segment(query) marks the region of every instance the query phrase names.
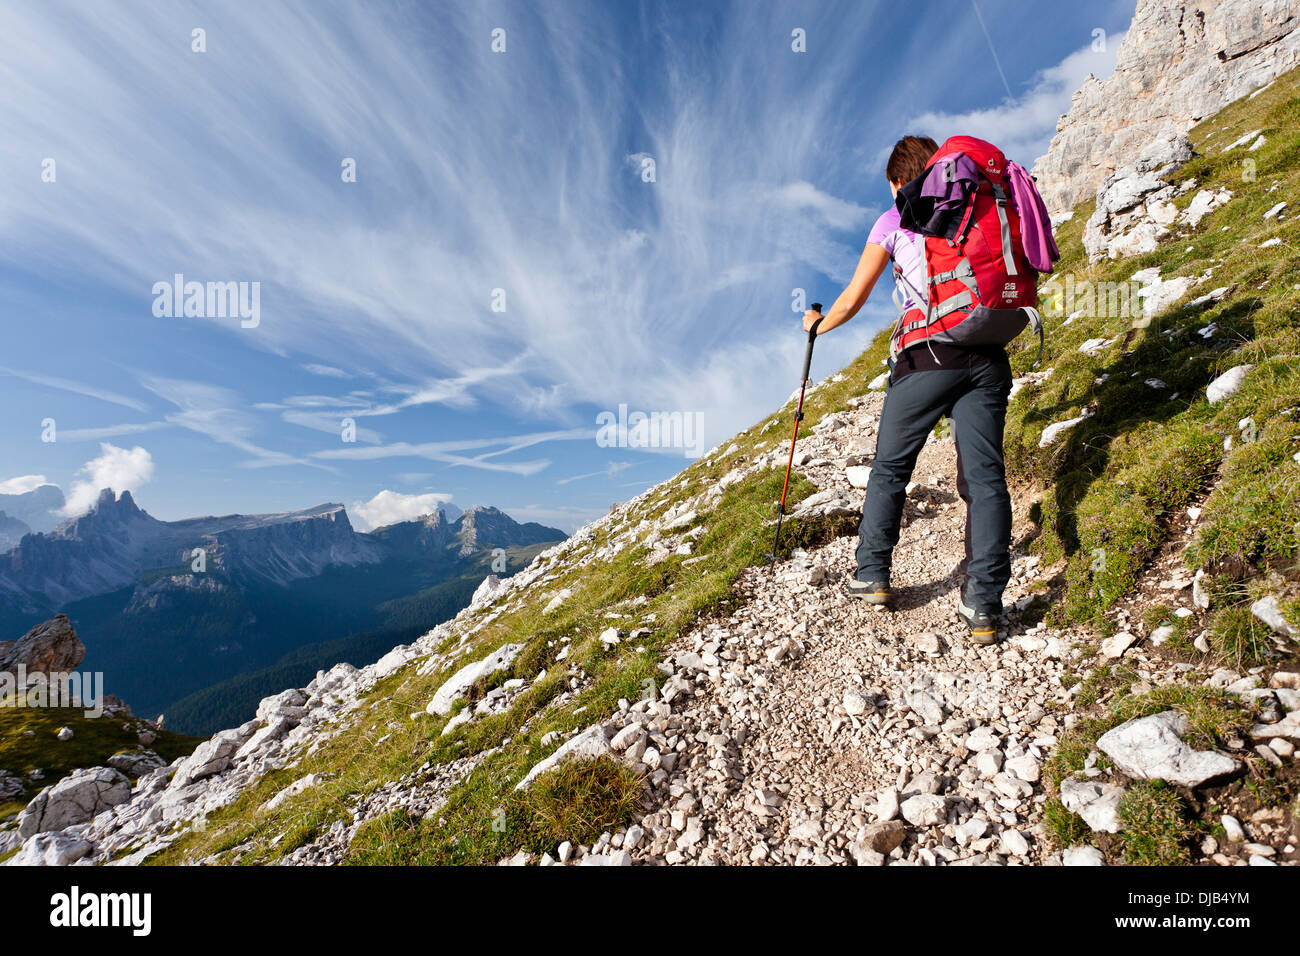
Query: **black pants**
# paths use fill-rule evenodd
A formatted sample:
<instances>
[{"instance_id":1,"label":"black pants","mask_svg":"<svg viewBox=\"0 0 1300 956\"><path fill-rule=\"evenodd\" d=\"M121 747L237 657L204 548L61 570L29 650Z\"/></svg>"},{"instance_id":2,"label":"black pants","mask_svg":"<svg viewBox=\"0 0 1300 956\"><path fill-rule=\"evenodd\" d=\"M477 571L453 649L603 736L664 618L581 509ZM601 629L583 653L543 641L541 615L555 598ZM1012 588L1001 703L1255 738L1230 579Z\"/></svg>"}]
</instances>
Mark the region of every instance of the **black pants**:
<instances>
[{"instance_id":1,"label":"black pants","mask_svg":"<svg viewBox=\"0 0 1300 956\"><path fill-rule=\"evenodd\" d=\"M889 385L879 426L876 453L866 491L857 552L857 579L888 582L893 548L898 542L905 491L921 448L941 416L947 416L952 423L957 450L958 491L966 506L965 555L960 567L964 604L977 610L1000 614L1002 593L1010 577L1011 506L1005 478L1003 436L1011 373L1005 360L958 368L912 371Z\"/></svg>"}]
</instances>

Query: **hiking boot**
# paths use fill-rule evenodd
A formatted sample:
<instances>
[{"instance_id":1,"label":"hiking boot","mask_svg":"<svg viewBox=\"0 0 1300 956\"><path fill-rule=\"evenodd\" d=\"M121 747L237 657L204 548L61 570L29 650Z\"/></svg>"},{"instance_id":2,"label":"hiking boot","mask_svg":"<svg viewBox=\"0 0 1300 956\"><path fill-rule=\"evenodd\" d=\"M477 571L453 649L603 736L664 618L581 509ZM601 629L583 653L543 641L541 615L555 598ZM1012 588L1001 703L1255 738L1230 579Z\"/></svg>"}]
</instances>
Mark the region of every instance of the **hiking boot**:
<instances>
[{"instance_id":1,"label":"hiking boot","mask_svg":"<svg viewBox=\"0 0 1300 956\"><path fill-rule=\"evenodd\" d=\"M890 588L887 582L876 580L861 581L854 579L849 582L848 591L849 596L861 599L871 604L883 605L888 602L890 595Z\"/></svg>"},{"instance_id":2,"label":"hiking boot","mask_svg":"<svg viewBox=\"0 0 1300 956\"><path fill-rule=\"evenodd\" d=\"M965 605L964 601L959 599L958 610L959 615L969 628L972 643L983 645L990 645L997 642L997 621L999 615L973 609Z\"/></svg>"}]
</instances>

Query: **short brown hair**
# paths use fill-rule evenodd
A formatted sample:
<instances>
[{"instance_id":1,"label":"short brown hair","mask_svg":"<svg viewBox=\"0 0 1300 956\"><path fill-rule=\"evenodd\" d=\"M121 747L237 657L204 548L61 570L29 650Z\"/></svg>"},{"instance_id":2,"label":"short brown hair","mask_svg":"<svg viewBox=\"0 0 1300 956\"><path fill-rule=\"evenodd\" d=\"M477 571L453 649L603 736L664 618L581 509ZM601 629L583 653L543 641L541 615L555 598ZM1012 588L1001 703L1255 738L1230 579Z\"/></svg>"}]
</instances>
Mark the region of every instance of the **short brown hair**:
<instances>
[{"instance_id":1,"label":"short brown hair","mask_svg":"<svg viewBox=\"0 0 1300 956\"><path fill-rule=\"evenodd\" d=\"M938 144L932 138L906 135L895 144L886 166L886 177L892 183L907 183L921 175L924 171L930 157L938 151Z\"/></svg>"}]
</instances>

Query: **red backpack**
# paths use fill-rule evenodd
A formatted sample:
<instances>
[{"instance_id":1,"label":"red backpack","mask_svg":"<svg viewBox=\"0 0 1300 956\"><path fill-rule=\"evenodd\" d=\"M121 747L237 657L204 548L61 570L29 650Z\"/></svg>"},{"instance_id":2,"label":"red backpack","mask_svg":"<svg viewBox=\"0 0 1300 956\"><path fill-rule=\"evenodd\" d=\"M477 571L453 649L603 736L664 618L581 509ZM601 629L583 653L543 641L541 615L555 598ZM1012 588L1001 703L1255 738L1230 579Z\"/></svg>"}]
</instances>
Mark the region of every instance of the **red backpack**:
<instances>
[{"instance_id":1,"label":"red backpack","mask_svg":"<svg viewBox=\"0 0 1300 956\"><path fill-rule=\"evenodd\" d=\"M911 308L900 314L890 347L893 357L916 344L933 342L960 345L1006 345L1030 324L1039 335L1041 360L1043 339L1042 320L1036 308L1038 272L1028 263L1022 238L1020 212L1012 194L1007 158L996 146L973 137L955 136L945 141L919 177L899 188L896 200L902 227L924 236L928 290L915 290L896 266L896 276L911 290L914 301L927 302L927 309ZM1024 176L1032 191L1032 179Z\"/></svg>"}]
</instances>

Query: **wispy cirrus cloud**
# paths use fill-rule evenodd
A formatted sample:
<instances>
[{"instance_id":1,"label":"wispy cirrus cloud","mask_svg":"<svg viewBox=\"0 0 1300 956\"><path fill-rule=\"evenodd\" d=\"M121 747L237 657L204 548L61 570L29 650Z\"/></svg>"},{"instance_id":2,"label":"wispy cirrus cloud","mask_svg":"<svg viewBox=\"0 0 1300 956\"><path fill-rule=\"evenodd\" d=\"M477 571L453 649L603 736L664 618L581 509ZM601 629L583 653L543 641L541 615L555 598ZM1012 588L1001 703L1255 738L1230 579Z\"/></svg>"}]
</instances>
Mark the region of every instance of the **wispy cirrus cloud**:
<instances>
[{"instance_id":1,"label":"wispy cirrus cloud","mask_svg":"<svg viewBox=\"0 0 1300 956\"><path fill-rule=\"evenodd\" d=\"M143 412L148 410L147 404L142 401L110 390L97 388L82 381L62 378L33 372L0 367L0 374L9 375L34 384L76 394Z\"/></svg>"},{"instance_id":2,"label":"wispy cirrus cloud","mask_svg":"<svg viewBox=\"0 0 1300 956\"><path fill-rule=\"evenodd\" d=\"M312 453L313 458L339 460L373 460L398 457L414 457L485 470L524 475L535 474L550 465L550 459L538 459L522 462L499 462L492 459L544 443L556 441L594 440L595 428L581 428L488 438L416 443L401 442L376 445L349 445L342 448L320 450ZM460 452L483 449L479 455L465 455Z\"/></svg>"},{"instance_id":3,"label":"wispy cirrus cloud","mask_svg":"<svg viewBox=\"0 0 1300 956\"><path fill-rule=\"evenodd\" d=\"M810 183L797 181L772 190L769 195L772 202L786 206L793 211L805 213L815 213L827 227L843 231L868 228L874 219L882 210L869 208L851 201L831 196Z\"/></svg>"},{"instance_id":4,"label":"wispy cirrus cloud","mask_svg":"<svg viewBox=\"0 0 1300 956\"><path fill-rule=\"evenodd\" d=\"M435 404L460 410L474 407L479 402L473 392L474 387L495 379L514 375L509 367L492 369L471 369L457 376L415 384L382 383L369 390L354 391L344 395L303 394L289 396L279 402L264 402L255 404L258 409L279 411L281 419L287 423L325 433L339 433L344 419L351 419L356 440L371 444L379 443L384 439L379 431L356 424L356 419L397 415L406 410Z\"/></svg>"},{"instance_id":5,"label":"wispy cirrus cloud","mask_svg":"<svg viewBox=\"0 0 1300 956\"><path fill-rule=\"evenodd\" d=\"M312 356L303 362L312 374L340 379L364 364L415 386L353 414L385 416L426 404L514 409L519 395L537 412L564 418L578 404L707 409L715 437L753 415L755 387L789 365L770 348L736 350L725 340L745 333L758 313L782 322L793 283L824 273L847 279L860 247L866 208L808 180L821 130L829 126L837 77L849 77L856 53L838 45L805 81L783 17L744 3L725 10L731 28L710 38L689 10L649 10L679 32L684 46L654 36L624 57L591 57L619 34L618 11L598 5L505 8L495 13L515 38L505 55L490 52L486 14L470 5L440 7L436 30L405 7L287 2L206 10L145 2L118 9L21 4L0 15L0 73L11 93L0 98L10 124L0 157L18 163L25 144L43 141L77 191L77 216L37 181L8 197L4 233L23 232L25 250L79 255L105 281L135 294L175 272L263 281L263 319L256 332L229 327L256 348ZM719 349L729 354L727 382L701 398L694 385ZM831 13L811 18L810 29L833 23L844 41L870 36L864 18L838 19ZM209 52L190 52L189 30L204 22ZM344 156L357 160L358 183L342 183L338 167ZM657 181L642 182L640 158L655 160ZM700 341L700 320L708 313L715 330ZM504 295L505 312L492 311L496 289Z\"/></svg>"},{"instance_id":6,"label":"wispy cirrus cloud","mask_svg":"<svg viewBox=\"0 0 1300 956\"><path fill-rule=\"evenodd\" d=\"M76 428L63 428L58 431L57 436L60 441L102 440L108 438L144 433L167 427L169 423L165 421L155 421L140 423L127 423L98 427Z\"/></svg>"},{"instance_id":7,"label":"wispy cirrus cloud","mask_svg":"<svg viewBox=\"0 0 1300 956\"><path fill-rule=\"evenodd\" d=\"M381 386L380 391L402 395L399 400L358 407L351 413L358 415L371 416L392 415L405 409L434 404L461 409L475 405L477 400L474 394L474 388L491 381L514 377L517 372L517 363L513 362L503 367L495 368L473 368L453 377L430 381L419 385L393 384Z\"/></svg>"},{"instance_id":8,"label":"wispy cirrus cloud","mask_svg":"<svg viewBox=\"0 0 1300 956\"><path fill-rule=\"evenodd\" d=\"M621 461L619 462L612 462L604 468L588 473L570 476L557 481L557 485L565 485L573 482L601 476L613 477L632 466L632 462Z\"/></svg>"},{"instance_id":9,"label":"wispy cirrus cloud","mask_svg":"<svg viewBox=\"0 0 1300 956\"><path fill-rule=\"evenodd\" d=\"M141 382L146 388L176 407L177 411L165 416L165 422L205 436L218 443L230 446L250 456L242 465L248 467L315 464L307 459L256 444L252 439L258 427L255 417L241 409L243 399L233 390L204 383L172 378L150 377Z\"/></svg>"},{"instance_id":10,"label":"wispy cirrus cloud","mask_svg":"<svg viewBox=\"0 0 1300 956\"><path fill-rule=\"evenodd\" d=\"M303 369L313 374L325 377L344 379L351 378L353 373L332 366L319 363L304 363L302 366Z\"/></svg>"}]
</instances>

